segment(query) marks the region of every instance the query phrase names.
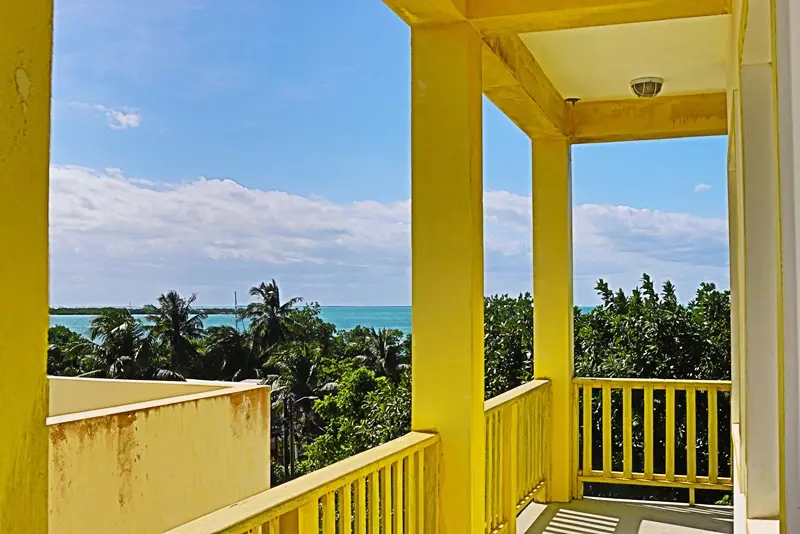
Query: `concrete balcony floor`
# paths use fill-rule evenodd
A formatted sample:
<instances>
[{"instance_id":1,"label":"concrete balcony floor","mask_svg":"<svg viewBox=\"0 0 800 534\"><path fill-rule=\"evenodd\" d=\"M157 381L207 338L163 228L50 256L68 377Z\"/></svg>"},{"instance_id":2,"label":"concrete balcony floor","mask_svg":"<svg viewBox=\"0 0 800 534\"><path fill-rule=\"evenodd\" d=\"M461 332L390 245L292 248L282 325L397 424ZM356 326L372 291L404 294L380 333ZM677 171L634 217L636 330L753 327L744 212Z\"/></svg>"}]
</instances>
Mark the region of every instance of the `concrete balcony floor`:
<instances>
[{"instance_id":1,"label":"concrete balcony floor","mask_svg":"<svg viewBox=\"0 0 800 534\"><path fill-rule=\"evenodd\" d=\"M585 498L565 504L540 504L532 503L517 517L517 532L521 534L697 534L733 533L733 507L717 506L689 506L688 504L614 500L593 498Z\"/></svg>"}]
</instances>

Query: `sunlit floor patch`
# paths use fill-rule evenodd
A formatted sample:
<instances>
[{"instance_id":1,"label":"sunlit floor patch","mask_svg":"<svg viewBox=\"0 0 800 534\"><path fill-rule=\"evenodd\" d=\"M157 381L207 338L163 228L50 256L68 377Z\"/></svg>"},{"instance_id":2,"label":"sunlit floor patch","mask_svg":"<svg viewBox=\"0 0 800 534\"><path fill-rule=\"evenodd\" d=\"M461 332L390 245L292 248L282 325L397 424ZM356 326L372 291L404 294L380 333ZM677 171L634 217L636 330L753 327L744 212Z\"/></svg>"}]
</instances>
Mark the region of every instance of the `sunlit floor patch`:
<instances>
[{"instance_id":1,"label":"sunlit floor patch","mask_svg":"<svg viewBox=\"0 0 800 534\"><path fill-rule=\"evenodd\" d=\"M715 534L733 533L732 508L716 506L691 506L681 504L628 501L587 498L566 504L532 505L518 516L517 531L521 534Z\"/></svg>"}]
</instances>

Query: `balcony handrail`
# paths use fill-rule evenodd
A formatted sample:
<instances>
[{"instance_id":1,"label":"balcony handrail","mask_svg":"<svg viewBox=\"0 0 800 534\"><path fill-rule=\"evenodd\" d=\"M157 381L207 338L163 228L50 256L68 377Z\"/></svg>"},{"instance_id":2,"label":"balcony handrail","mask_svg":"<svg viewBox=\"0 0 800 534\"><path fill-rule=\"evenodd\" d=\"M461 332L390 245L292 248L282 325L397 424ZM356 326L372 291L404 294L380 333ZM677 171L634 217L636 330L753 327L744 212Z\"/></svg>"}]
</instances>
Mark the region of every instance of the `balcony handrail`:
<instances>
[{"instance_id":1,"label":"balcony handrail","mask_svg":"<svg viewBox=\"0 0 800 534\"><path fill-rule=\"evenodd\" d=\"M528 382L501 394L484 401L484 409L485 415L489 415L489 413L499 409L506 405L519 401L520 398L534 390L541 387L545 387L549 384L549 380L532 380Z\"/></svg>"},{"instance_id":2,"label":"balcony handrail","mask_svg":"<svg viewBox=\"0 0 800 534\"><path fill-rule=\"evenodd\" d=\"M696 489L730 490L732 486L732 474L727 470L728 476L723 476L720 469L720 460L725 458L726 453L720 445L720 412L726 413L719 401L730 402L731 381L707 380L633 379L617 378L581 378L573 378L573 410L575 425L573 439L575 471L577 476L575 497L582 497L583 483L606 483L688 488L690 503L694 503ZM643 442L640 450L643 456L641 470L634 468L633 425L635 417L639 417ZM698 473L698 438L706 443L708 451L707 474ZM664 466L655 465L654 457L656 429L663 433ZM614 468L620 459L614 459L612 442L621 443L621 471ZM622 419L621 433L613 428L614 410ZM704 400L706 406L705 413L698 414L698 400ZM678 417L678 393L682 395L682 418ZM657 426L653 416L658 413L664 416ZM639 396L635 410L632 400L635 391ZM678 463L678 457L685 449L685 459ZM685 434L685 443L679 447L678 442ZM698 415L702 416L703 426L699 425ZM685 474L678 472L678 468L685 468ZM685 433L680 431L685 424ZM594 468L601 463L601 469Z\"/></svg>"},{"instance_id":3,"label":"balcony handrail","mask_svg":"<svg viewBox=\"0 0 800 534\"><path fill-rule=\"evenodd\" d=\"M701 391L706 391L710 386L720 391L730 391L731 385L731 381L727 380L705 380L683 379L651 379L629 378L604 378L582 377L574 377L572 383L579 386L588 385L599 388L605 385L610 385L615 388L631 387L634 388L652 387L660 390L671 386L677 389L684 389L688 387Z\"/></svg>"},{"instance_id":4,"label":"balcony handrail","mask_svg":"<svg viewBox=\"0 0 800 534\"><path fill-rule=\"evenodd\" d=\"M486 430L485 499L485 520L484 533L489 534L501 534L514 531L513 527L517 514L534 499L544 503L546 499L550 468L550 419L551 385L549 380L534 380L484 402L484 414Z\"/></svg>"},{"instance_id":5,"label":"balcony handrail","mask_svg":"<svg viewBox=\"0 0 800 534\"><path fill-rule=\"evenodd\" d=\"M435 454L429 470L423 453L439 443L439 434L411 432L404 436L245 499L168 531L167 534L244 534L263 526L278 531L278 517L298 511L299 516L306 515L307 524L315 524L318 519L318 501L323 498L323 521L329 523L336 520L336 501L334 495L339 490L339 503L348 502L348 512L339 514L342 522L344 516L350 517L351 494L350 485L356 483L355 494L356 521L366 522L366 477L370 478L370 522L379 520L380 515L385 522L391 515L392 486L394 487L395 505L404 485L397 465L405 460L413 469L414 489L406 470L406 486L422 503L428 499L430 491L425 491L428 477L436 477ZM407 461L416 453L420 453L415 463ZM379 485L385 491L379 498ZM424 514L424 507L420 506L417 511ZM380 514L377 505L379 500L381 505ZM407 501L407 509L414 507ZM427 506L435 506L435 501Z\"/></svg>"}]
</instances>

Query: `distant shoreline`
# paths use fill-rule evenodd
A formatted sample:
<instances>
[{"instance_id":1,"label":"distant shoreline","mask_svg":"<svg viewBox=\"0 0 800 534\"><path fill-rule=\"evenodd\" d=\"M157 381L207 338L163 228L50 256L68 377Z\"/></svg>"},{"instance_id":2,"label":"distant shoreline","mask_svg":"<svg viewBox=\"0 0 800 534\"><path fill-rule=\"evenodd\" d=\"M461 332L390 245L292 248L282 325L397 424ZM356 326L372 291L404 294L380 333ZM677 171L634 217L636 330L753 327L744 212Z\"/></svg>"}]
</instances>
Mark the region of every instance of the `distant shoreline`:
<instances>
[{"instance_id":1,"label":"distant shoreline","mask_svg":"<svg viewBox=\"0 0 800 534\"><path fill-rule=\"evenodd\" d=\"M122 306L104 306L102 307L55 307L49 309L50 315L61 315L65 316L76 315L98 315L103 309L128 309L134 315L147 315L148 311L144 307L130 308ZM221 315L232 315L236 313L235 308L217 307L197 307L197 311L202 311L208 314Z\"/></svg>"}]
</instances>

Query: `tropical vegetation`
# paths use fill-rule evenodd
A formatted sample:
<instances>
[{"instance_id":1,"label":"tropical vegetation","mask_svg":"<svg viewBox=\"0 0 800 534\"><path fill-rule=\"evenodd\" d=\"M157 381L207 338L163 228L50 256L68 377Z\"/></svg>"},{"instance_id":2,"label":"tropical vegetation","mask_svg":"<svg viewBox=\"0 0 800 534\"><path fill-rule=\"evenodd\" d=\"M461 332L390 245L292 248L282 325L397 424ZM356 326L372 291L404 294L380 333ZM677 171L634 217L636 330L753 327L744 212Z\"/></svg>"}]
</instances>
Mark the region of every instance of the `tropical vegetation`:
<instances>
[{"instance_id":1,"label":"tropical vegetation","mask_svg":"<svg viewBox=\"0 0 800 534\"><path fill-rule=\"evenodd\" d=\"M343 331L322 320L318 304L303 304L300 298L283 298L275 281L259 283L250 290L252 302L239 312L240 327L220 326L204 328L205 311L194 307L195 296L184 297L173 291L160 295L155 304L143 308L148 320L143 323L127 309L102 308L91 321L88 338L60 326L49 329L48 373L55 375L182 380L188 378L237 381L252 378L272 385L273 433L278 441L272 464L274 483L283 482L404 434L410 429L412 339L398 330L361 327ZM667 281L659 292L646 274L629 294L600 280L596 289L602 303L586 313L575 307L575 372L577 376L718 379L730 379L730 295L711 284L701 284L688 304L679 303L674 285ZM532 379L534 303L530 294L488 296L485 300L485 394L488 399ZM588 487L587 493L621 496L654 496L664 499L677 498L677 490L663 489ZM725 450L729 423L726 413L720 420L720 450ZM642 421L634 420L634 449L641 455ZM619 399L614 398L614 424L621 424ZM663 402L656 398L655 420L664 417ZM680 428L676 452L685 446L685 435ZM703 443L697 441L699 463L703 463ZM713 502L718 496L698 497L699 501ZM704 436L701 421L696 435ZM599 427L593 434L596 440L601 436ZM656 457L656 469L665 459Z\"/></svg>"}]
</instances>

